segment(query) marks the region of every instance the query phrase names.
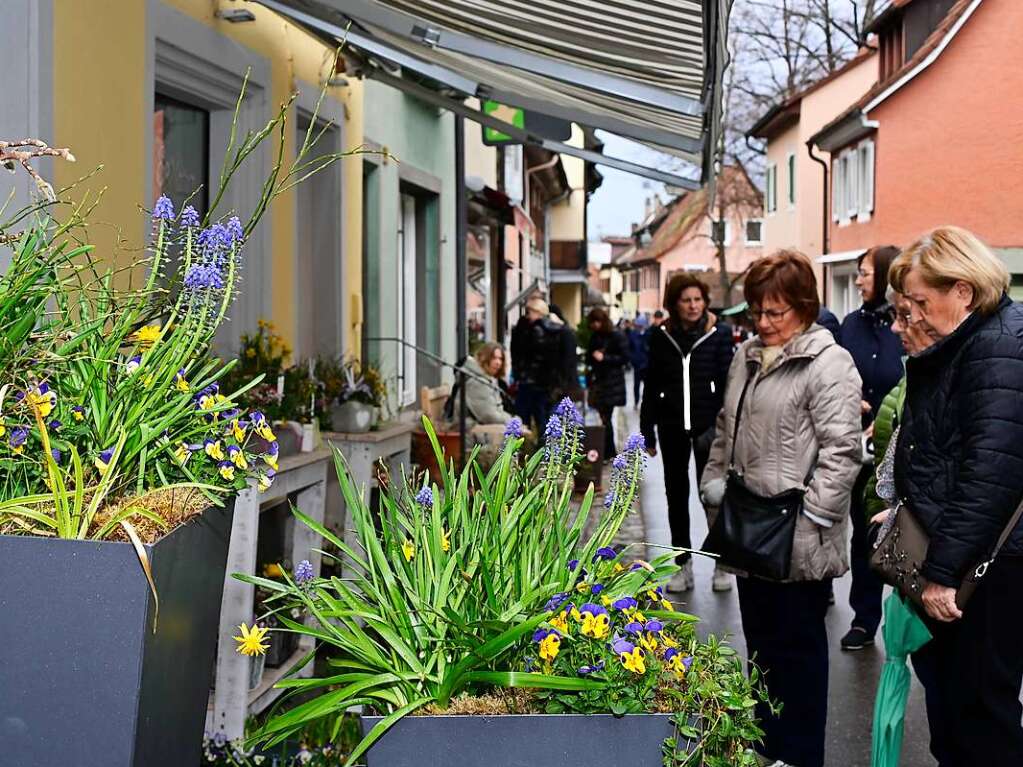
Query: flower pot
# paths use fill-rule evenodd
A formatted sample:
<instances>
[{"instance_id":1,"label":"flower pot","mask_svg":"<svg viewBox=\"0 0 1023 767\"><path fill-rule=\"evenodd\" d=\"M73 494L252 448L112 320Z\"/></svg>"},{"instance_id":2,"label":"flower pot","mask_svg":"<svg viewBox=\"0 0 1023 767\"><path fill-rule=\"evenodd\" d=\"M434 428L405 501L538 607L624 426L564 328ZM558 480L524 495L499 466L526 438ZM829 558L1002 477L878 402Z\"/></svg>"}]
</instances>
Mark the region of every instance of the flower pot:
<instances>
[{"instance_id":1,"label":"flower pot","mask_svg":"<svg viewBox=\"0 0 1023 767\"><path fill-rule=\"evenodd\" d=\"M332 427L335 432L346 433L364 433L369 431L373 423L373 410L372 406L353 400L349 400L334 407L332 411Z\"/></svg>"},{"instance_id":2,"label":"flower pot","mask_svg":"<svg viewBox=\"0 0 1023 767\"><path fill-rule=\"evenodd\" d=\"M146 548L159 598L158 619L156 605L133 545L119 542L72 541L0 535L0 642L5 656L0 671L0 763L15 765L75 765L79 767L178 767L199 764L234 505L232 500L223 508L211 508Z\"/></svg>"},{"instance_id":3,"label":"flower pot","mask_svg":"<svg viewBox=\"0 0 1023 767\"><path fill-rule=\"evenodd\" d=\"M263 675L266 662L265 656L261 655L249 657L250 662L249 671L250 669L249 680L249 691L253 690L257 688L262 680Z\"/></svg>"},{"instance_id":4,"label":"flower pot","mask_svg":"<svg viewBox=\"0 0 1023 767\"><path fill-rule=\"evenodd\" d=\"M457 765L461 767L536 767L540 765L584 765L588 767L621 767L624 763L641 767L657 767L662 764L662 743L674 733L669 714L631 715L619 718L609 715L536 715L462 716L406 716L393 725L365 754L367 767L419 767L423 765ZM383 717L363 716L361 720L362 734L367 734Z\"/></svg>"},{"instance_id":5,"label":"flower pot","mask_svg":"<svg viewBox=\"0 0 1023 767\"><path fill-rule=\"evenodd\" d=\"M267 637L269 644L265 657L265 665L269 668L278 668L288 661L297 649L298 635L292 632L279 630L270 630Z\"/></svg>"}]
</instances>

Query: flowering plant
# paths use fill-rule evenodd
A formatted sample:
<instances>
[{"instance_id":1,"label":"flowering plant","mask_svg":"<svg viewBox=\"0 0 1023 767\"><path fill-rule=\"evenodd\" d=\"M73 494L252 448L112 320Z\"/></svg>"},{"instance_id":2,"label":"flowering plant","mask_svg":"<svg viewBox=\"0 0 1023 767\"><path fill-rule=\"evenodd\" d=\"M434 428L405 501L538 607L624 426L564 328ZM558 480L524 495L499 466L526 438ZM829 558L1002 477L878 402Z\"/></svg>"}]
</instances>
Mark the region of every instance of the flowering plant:
<instances>
[{"instance_id":1,"label":"flowering plant","mask_svg":"<svg viewBox=\"0 0 1023 767\"><path fill-rule=\"evenodd\" d=\"M188 204L176 215L174 202L162 196L152 210L152 243L146 256L126 271L104 266L87 245L70 249L68 241L83 235L86 223L75 206L69 221L59 225L48 213L51 202L14 217L15 222L34 216L35 224L23 232L0 231L0 245L15 245L12 267L0 277L0 358L6 363L0 381L0 531L73 538L103 538L124 532L139 546L129 521L147 521L151 538L170 525L166 514L192 502L196 512L255 477L262 489L268 487L276 470L276 440L264 412L243 412L237 402L252 383L228 390L221 383L231 367L210 356L211 343L235 296L245 242L273 199L303 178L342 155L308 157L312 144L307 138L292 167L274 166L250 218L214 215L237 170L265 139L276 132L283 153L286 120L293 96L261 130L239 136L234 130L210 212L203 217ZM169 501L164 494L186 488L185 500ZM262 438L258 454L249 449L254 434ZM24 317L10 310L20 303L29 309Z\"/></svg>"}]
</instances>

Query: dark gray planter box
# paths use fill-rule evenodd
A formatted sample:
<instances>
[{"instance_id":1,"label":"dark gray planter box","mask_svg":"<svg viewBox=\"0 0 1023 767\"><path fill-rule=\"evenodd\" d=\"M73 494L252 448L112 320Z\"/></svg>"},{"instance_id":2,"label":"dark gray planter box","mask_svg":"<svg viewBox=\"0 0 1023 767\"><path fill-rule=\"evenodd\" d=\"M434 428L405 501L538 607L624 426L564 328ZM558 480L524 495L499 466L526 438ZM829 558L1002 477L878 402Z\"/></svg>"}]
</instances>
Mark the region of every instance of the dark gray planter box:
<instances>
[{"instance_id":1,"label":"dark gray planter box","mask_svg":"<svg viewBox=\"0 0 1023 767\"><path fill-rule=\"evenodd\" d=\"M669 714L630 715L620 718L609 715L564 715L438 716L407 716L397 722L365 754L366 767L422 767L426 765L456 765L460 767L542 767L557 765L564 767L659 767L662 763L662 743L674 733ZM367 734L382 717L362 716L362 733Z\"/></svg>"},{"instance_id":2,"label":"dark gray planter box","mask_svg":"<svg viewBox=\"0 0 1023 767\"><path fill-rule=\"evenodd\" d=\"M22 767L189 767L199 764L234 505L232 500L225 508L212 508L147 548L159 597L158 630L153 634L154 600L132 545L118 542L71 541L0 535L0 764Z\"/></svg>"}]
</instances>

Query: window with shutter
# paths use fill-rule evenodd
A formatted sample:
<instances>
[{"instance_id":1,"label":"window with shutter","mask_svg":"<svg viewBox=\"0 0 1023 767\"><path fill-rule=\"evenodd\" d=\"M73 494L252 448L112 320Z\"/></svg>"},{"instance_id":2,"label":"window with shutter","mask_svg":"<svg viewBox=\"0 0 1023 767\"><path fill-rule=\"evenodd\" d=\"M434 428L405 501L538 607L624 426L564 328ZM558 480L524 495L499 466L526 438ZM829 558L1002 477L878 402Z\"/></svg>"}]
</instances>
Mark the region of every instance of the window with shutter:
<instances>
[{"instance_id":1,"label":"window with shutter","mask_svg":"<svg viewBox=\"0 0 1023 767\"><path fill-rule=\"evenodd\" d=\"M837 223L844 221L845 200L844 193L845 187L844 158L839 155L834 158L832 164L832 220Z\"/></svg>"},{"instance_id":2,"label":"window with shutter","mask_svg":"<svg viewBox=\"0 0 1023 767\"><path fill-rule=\"evenodd\" d=\"M746 245L751 246L758 246L762 245L762 241L763 223L761 219L751 219L746 222L745 229L746 229L745 236Z\"/></svg>"},{"instance_id":3,"label":"window with shutter","mask_svg":"<svg viewBox=\"0 0 1023 767\"><path fill-rule=\"evenodd\" d=\"M860 144L858 153L860 202L859 207L859 218L861 222L869 220L874 208L874 142L869 139Z\"/></svg>"},{"instance_id":4,"label":"window with shutter","mask_svg":"<svg viewBox=\"0 0 1023 767\"><path fill-rule=\"evenodd\" d=\"M859 208L859 176L857 170L856 158L858 153L854 150L844 152L846 188L845 196L846 206L846 218L851 219L857 216Z\"/></svg>"},{"instance_id":5,"label":"window with shutter","mask_svg":"<svg viewBox=\"0 0 1023 767\"><path fill-rule=\"evenodd\" d=\"M795 184L796 186L795 171L796 160L794 153L789 153L787 159L787 197L788 205L790 209L794 207L796 199Z\"/></svg>"}]
</instances>

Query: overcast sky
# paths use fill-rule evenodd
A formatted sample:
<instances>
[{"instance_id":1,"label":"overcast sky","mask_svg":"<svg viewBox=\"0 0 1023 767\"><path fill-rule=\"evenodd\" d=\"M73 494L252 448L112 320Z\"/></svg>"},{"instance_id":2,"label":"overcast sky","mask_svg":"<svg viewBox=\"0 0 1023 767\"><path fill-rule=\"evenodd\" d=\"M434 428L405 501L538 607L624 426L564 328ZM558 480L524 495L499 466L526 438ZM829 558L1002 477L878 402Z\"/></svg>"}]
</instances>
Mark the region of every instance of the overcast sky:
<instances>
[{"instance_id":1,"label":"overcast sky","mask_svg":"<svg viewBox=\"0 0 1023 767\"><path fill-rule=\"evenodd\" d=\"M604 178L603 183L591 198L588 210L588 240L598 240L604 236L628 236L631 232L631 225L640 221L644 215L644 200L656 193L660 193L661 199L667 201L663 184L604 166L597 166ZM614 157L661 168L667 167L673 162L671 158L641 145L598 130L598 136L604 143L604 154Z\"/></svg>"}]
</instances>

